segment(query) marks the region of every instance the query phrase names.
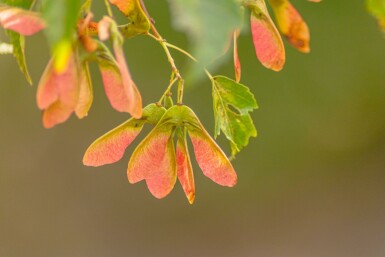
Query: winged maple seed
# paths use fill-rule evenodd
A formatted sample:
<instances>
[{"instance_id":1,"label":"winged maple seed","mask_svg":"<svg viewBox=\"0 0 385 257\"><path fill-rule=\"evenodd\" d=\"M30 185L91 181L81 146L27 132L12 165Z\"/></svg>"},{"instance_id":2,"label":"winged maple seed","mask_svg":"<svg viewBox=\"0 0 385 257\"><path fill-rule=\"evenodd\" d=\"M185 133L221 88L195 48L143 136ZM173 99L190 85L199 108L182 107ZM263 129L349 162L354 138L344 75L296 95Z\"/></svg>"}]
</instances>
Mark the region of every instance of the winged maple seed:
<instances>
[{"instance_id":1,"label":"winged maple seed","mask_svg":"<svg viewBox=\"0 0 385 257\"><path fill-rule=\"evenodd\" d=\"M116 59L110 54L108 49L101 43L91 38L87 33L97 31L96 23L90 21L92 17L90 14L86 19L79 21L77 33L78 35L78 41L73 42L72 49L68 54L67 62L62 70L58 71L52 59L48 64L39 83L37 94L37 102L39 109L43 110L43 124L45 128L50 128L67 120L74 111L79 118L87 116L88 111L92 103L92 88L88 66L88 60L94 60L98 62L101 73L103 82L107 96L113 108L121 112L127 112L131 114L135 117L140 118L142 107L140 94L129 73L121 46L118 44L114 44L114 48ZM23 35L32 35L47 27L44 21L37 12L27 11L19 8L0 5L0 23L4 28L15 31ZM90 53L81 59L79 53L83 51ZM114 31L114 38L118 37L118 31Z\"/></svg>"},{"instance_id":2,"label":"winged maple seed","mask_svg":"<svg viewBox=\"0 0 385 257\"><path fill-rule=\"evenodd\" d=\"M88 66L88 62L93 60L97 62L101 72L106 94L113 108L121 112L127 112L131 114L136 118L140 118L142 110L141 98L140 94L129 73L121 45L122 40L118 43L114 43L115 59L106 46L90 37L88 33L97 31L97 26L95 22L91 22L92 15L88 15L86 18L79 21L77 33L77 40L72 43L71 51L68 53L68 57L63 69L59 71L55 67L53 59L50 60L39 82L37 93L37 104L39 109L43 110L43 123L44 127L49 128L66 121L74 111L79 118L84 118L87 114L91 106L93 98L91 81ZM45 28L45 21L36 13L13 7L9 7L0 5L0 23L5 28L19 33L23 35L32 35ZM119 33L116 29L112 34L112 40L119 37ZM104 23L103 19L100 23Z\"/></svg>"},{"instance_id":3,"label":"winged maple seed","mask_svg":"<svg viewBox=\"0 0 385 257\"><path fill-rule=\"evenodd\" d=\"M65 122L76 109L79 97L79 75L77 68L77 61L74 53L71 53L66 67L63 73L59 73L54 69L53 60L50 61L43 74L38 87L37 96L37 104L39 109L43 110L43 126L49 129L59 123Z\"/></svg>"},{"instance_id":4,"label":"winged maple seed","mask_svg":"<svg viewBox=\"0 0 385 257\"><path fill-rule=\"evenodd\" d=\"M21 35L28 36L32 35L44 29L46 25L44 21L40 16L40 15L34 12L24 10L16 7L12 7L0 4L0 23L3 28L6 29L12 30L21 34Z\"/></svg>"},{"instance_id":5,"label":"winged maple seed","mask_svg":"<svg viewBox=\"0 0 385 257\"><path fill-rule=\"evenodd\" d=\"M287 38L290 44L300 51L306 53L310 52L309 42L310 38L309 30L307 25L304 21L301 16L291 3L287 0L270 0L270 5L272 6L278 25L279 29L283 35Z\"/></svg>"},{"instance_id":6,"label":"winged maple seed","mask_svg":"<svg viewBox=\"0 0 385 257\"><path fill-rule=\"evenodd\" d=\"M285 51L283 43L278 31L275 26L268 13L267 8L263 0L258 0L252 5L251 12L251 30L256 53L257 57L265 67L273 70L278 71L282 69L284 65L285 61Z\"/></svg>"},{"instance_id":7,"label":"winged maple seed","mask_svg":"<svg viewBox=\"0 0 385 257\"><path fill-rule=\"evenodd\" d=\"M106 16L99 22L98 29L99 33L99 37L101 40L105 40L111 37L113 45L115 56L121 76L122 90L116 90L116 88L110 88L110 82L115 79L109 75L112 75L106 71L102 71L104 83L107 95L109 96L111 102L113 98L114 108L120 111L125 111L129 112L132 116L136 118L140 118L142 114L142 99L138 89L132 79L127 66L122 46L123 46L123 39L120 33L114 20Z\"/></svg>"},{"instance_id":8,"label":"winged maple seed","mask_svg":"<svg viewBox=\"0 0 385 257\"><path fill-rule=\"evenodd\" d=\"M172 191L177 176L190 203L193 203L195 196L195 188L192 168L185 135L189 134L192 142L196 159L204 174L219 185L232 187L236 184L237 176L230 162L224 153L206 131L194 113L189 107L176 105L167 110L155 104L151 104L145 108L141 119L132 118L126 122L96 140L87 150L83 159L84 164L90 166L99 166L115 162L121 159L126 149L140 132L144 124L148 123L156 126L137 147L130 158L127 171L129 183L134 183L145 180L150 192L157 198L163 198ZM176 152L174 148L174 134L177 135Z\"/></svg>"},{"instance_id":9,"label":"winged maple seed","mask_svg":"<svg viewBox=\"0 0 385 257\"><path fill-rule=\"evenodd\" d=\"M285 61L285 50L279 31L287 38L288 42L298 50L305 53L309 53L310 49L309 43L310 39L309 29L307 25L293 5L287 0L268 0L274 12L278 26L278 30L270 16L264 0L243 0L243 5L250 9L250 26L256 54L262 65L269 69L276 71L280 71L284 67ZM240 81L241 67L238 54L237 44L237 40L239 33L234 32L234 66L237 83ZM311 2L320 2L320 0L307 0Z\"/></svg>"},{"instance_id":10,"label":"winged maple seed","mask_svg":"<svg viewBox=\"0 0 385 257\"><path fill-rule=\"evenodd\" d=\"M116 162L122 158L125 150L137 136L140 132L145 124L149 124L155 126L166 111L164 108L154 104L150 104L144 108L142 117L139 119L132 118L94 141L87 150L82 162L88 166L95 166L95 167Z\"/></svg>"},{"instance_id":11,"label":"winged maple seed","mask_svg":"<svg viewBox=\"0 0 385 257\"><path fill-rule=\"evenodd\" d=\"M237 41L240 34L240 30L235 30L233 33L233 58L234 64L235 78L236 82L240 82L241 78L241 63L239 58L238 49L238 45Z\"/></svg>"}]
</instances>

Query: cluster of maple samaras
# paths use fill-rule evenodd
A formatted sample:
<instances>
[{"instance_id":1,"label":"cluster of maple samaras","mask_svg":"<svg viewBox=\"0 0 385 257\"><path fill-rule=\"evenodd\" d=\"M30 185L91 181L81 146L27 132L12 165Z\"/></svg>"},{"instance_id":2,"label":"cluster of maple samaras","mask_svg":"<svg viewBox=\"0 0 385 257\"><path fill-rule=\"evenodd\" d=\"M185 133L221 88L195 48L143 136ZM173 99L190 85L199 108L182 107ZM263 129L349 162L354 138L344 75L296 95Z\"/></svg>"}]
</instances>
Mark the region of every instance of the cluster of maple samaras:
<instances>
[{"instance_id":1,"label":"cluster of maple samaras","mask_svg":"<svg viewBox=\"0 0 385 257\"><path fill-rule=\"evenodd\" d=\"M87 150L83 159L84 164L90 166L99 166L116 162L121 159L126 149L137 136L145 124L156 126L136 148L129 161L127 172L129 182L134 183L145 180L149 190L156 198L162 198L168 195L174 187L177 177L180 182L189 202L193 203L195 196L195 190L193 173L186 137L188 132L192 143L197 162L204 174L218 184L231 187L237 183L237 176L229 160L220 148L209 135L191 109L184 105L175 105L166 110L165 108L156 104L151 104L144 108L142 119L132 118L99 138ZM177 138L176 151L174 147L174 139L175 133Z\"/></svg>"},{"instance_id":2,"label":"cluster of maple samaras","mask_svg":"<svg viewBox=\"0 0 385 257\"><path fill-rule=\"evenodd\" d=\"M122 158L125 150L136 137L146 123L156 126L151 133L142 141L131 156L128 169L128 178L131 183L145 180L150 191L156 198L162 198L169 194L178 178L190 203L195 200L195 190L193 172L188 149L186 137L188 132L192 141L197 162L205 175L217 183L224 186L234 186L237 180L237 176L229 160L220 148L209 135L191 109L186 106L175 105L167 110L157 104L151 104L142 110L141 96L131 78L127 67L122 48L123 40L114 21L110 17L105 17L98 23L90 22L91 15L77 23L77 39L73 44L66 61L66 65L61 68L56 66L54 56L50 61L43 74L38 86L37 95L37 105L43 111L43 124L47 129L67 120L73 112L80 118L85 117L92 103L92 89L88 67L88 61L96 61L99 65L106 94L113 108L130 113L133 117L123 124L98 139L89 147L84 156L83 163L89 166L98 166L115 162ZM0 23L4 28L15 31L23 35L32 35L44 29L46 25L38 14L13 7L1 7L0 12ZM114 57L102 43L94 39L89 34L99 34L99 40L111 39L114 50ZM175 151L173 139L176 133L178 139Z\"/></svg>"},{"instance_id":3,"label":"cluster of maple samaras","mask_svg":"<svg viewBox=\"0 0 385 257\"><path fill-rule=\"evenodd\" d=\"M122 49L123 39L116 23L107 16L97 23L91 21L93 15L89 15L85 18L78 21L76 35L68 53L59 57L53 56L43 74L38 86L37 95L37 105L43 112L43 126L49 128L65 121L74 113L80 118L86 117L93 100L92 88L88 65L92 61L96 61L100 69L106 94L113 108L118 111L131 113L132 118L95 141L87 150L83 159L85 165L98 166L115 162L121 159L126 149L137 136L145 124L154 125L153 129L134 151L128 165L128 180L132 183L145 180L150 191L156 198L162 198L169 194L178 178L190 203L194 203L195 191L193 173L186 138L189 133L197 162L204 174L218 184L231 187L236 184L237 176L228 158L209 135L191 109L182 105L174 105L167 109L157 104L150 104L142 110L142 102L140 94L130 75ZM242 3L251 10L251 29L258 59L268 68L278 71L283 67L285 60L285 52L281 38L268 13L264 0L247 0ZM279 29L295 47L304 52L309 52L309 34L307 26L293 6L286 0L269 0L277 19ZM12 30L26 36L32 35L44 29L46 24L39 14L13 7L0 6L0 25L6 29ZM234 32L234 55L237 81L239 81L241 70L236 44L239 30ZM129 1L109 0L121 10L130 9ZM112 41L114 56L102 42L108 39ZM143 11L139 5L139 0L130 1L140 13L143 17ZM176 148L174 142L175 134L177 138ZM96 34L100 40L95 39Z\"/></svg>"},{"instance_id":4,"label":"cluster of maple samaras","mask_svg":"<svg viewBox=\"0 0 385 257\"><path fill-rule=\"evenodd\" d=\"M139 119L142 115L142 100L139 92L129 73L123 50L123 39L114 20L106 16L97 23L91 21L92 13L84 19L80 19L77 25L76 36L68 51L59 57L53 56L49 62L40 80L37 91L37 105L43 112L43 124L46 129L66 121L74 112L79 119L86 117L93 101L93 93L89 69L89 62L94 61L99 65L106 94L111 105L116 111L129 113L134 117ZM24 36L33 35L46 27L46 23L38 13L8 6L0 6L0 24L6 29L14 31ZM114 52L114 56L101 41L111 39ZM95 34L99 36L100 41L90 36Z\"/></svg>"},{"instance_id":5,"label":"cluster of maple samaras","mask_svg":"<svg viewBox=\"0 0 385 257\"><path fill-rule=\"evenodd\" d=\"M280 35L278 29L291 45L300 51L306 53L310 52L310 35L308 27L302 17L292 4L287 0L269 0L270 5L274 13L278 27L277 29L269 14L264 0L246 0L242 3L250 10L250 17L251 31L255 48L256 54L259 60L265 67L275 71L280 71L283 67L285 63L285 49ZM239 82L241 75L241 66L238 54L237 43L237 39L240 33L239 29L234 32L233 38L234 44L234 62L236 81ZM319 2L322 0L307 0L311 2Z\"/></svg>"}]
</instances>

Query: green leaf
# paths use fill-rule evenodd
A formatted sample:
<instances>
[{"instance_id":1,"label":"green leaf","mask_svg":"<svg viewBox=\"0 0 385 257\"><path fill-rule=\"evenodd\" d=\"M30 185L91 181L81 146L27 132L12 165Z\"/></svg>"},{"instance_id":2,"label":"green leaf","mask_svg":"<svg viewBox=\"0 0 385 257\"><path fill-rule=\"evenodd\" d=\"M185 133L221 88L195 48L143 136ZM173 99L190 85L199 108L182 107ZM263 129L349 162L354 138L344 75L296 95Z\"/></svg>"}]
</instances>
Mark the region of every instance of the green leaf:
<instances>
[{"instance_id":1,"label":"green leaf","mask_svg":"<svg viewBox=\"0 0 385 257\"><path fill-rule=\"evenodd\" d=\"M241 25L241 14L239 5L233 0L210 0L206 1L188 0L169 0L173 16L173 23L176 29L187 33L192 43L193 53L200 63L201 65L206 66L216 58L223 54L231 38L232 32Z\"/></svg>"},{"instance_id":2,"label":"green leaf","mask_svg":"<svg viewBox=\"0 0 385 257\"><path fill-rule=\"evenodd\" d=\"M217 76L213 78L213 97L215 121L215 138L219 135L221 130L230 142L233 156L248 144L250 136L257 137L257 132L252 120L250 113L254 109L258 108L257 103L253 95L247 87L223 76Z\"/></svg>"},{"instance_id":3,"label":"green leaf","mask_svg":"<svg viewBox=\"0 0 385 257\"><path fill-rule=\"evenodd\" d=\"M366 3L368 11L377 19L381 28L385 31L385 0L367 0Z\"/></svg>"},{"instance_id":4,"label":"green leaf","mask_svg":"<svg viewBox=\"0 0 385 257\"><path fill-rule=\"evenodd\" d=\"M17 62L20 69L23 73L24 74L26 79L30 85L32 85L32 81L27 68L24 50L25 48L25 40L24 36L23 36L18 33L13 31L7 30L6 32L10 39L10 43L11 43L13 48L13 52L12 52ZM5 0L1 2L3 2L6 4L26 9L32 8L31 7L34 2L34 0Z\"/></svg>"},{"instance_id":5,"label":"green leaf","mask_svg":"<svg viewBox=\"0 0 385 257\"><path fill-rule=\"evenodd\" d=\"M81 6L82 1L78 0L43 0L42 3L43 9L42 7L43 16L48 25L45 31L50 45L53 53L55 56L55 66L56 70L61 71L65 68L71 51L72 43L77 21Z\"/></svg>"},{"instance_id":6,"label":"green leaf","mask_svg":"<svg viewBox=\"0 0 385 257\"><path fill-rule=\"evenodd\" d=\"M26 63L24 50L25 48L25 37L16 32L10 31L8 29L7 33L10 39L10 41L13 47L13 54L17 62L20 69L23 73L24 74L26 79L30 85L32 85L32 81L28 71Z\"/></svg>"}]
</instances>

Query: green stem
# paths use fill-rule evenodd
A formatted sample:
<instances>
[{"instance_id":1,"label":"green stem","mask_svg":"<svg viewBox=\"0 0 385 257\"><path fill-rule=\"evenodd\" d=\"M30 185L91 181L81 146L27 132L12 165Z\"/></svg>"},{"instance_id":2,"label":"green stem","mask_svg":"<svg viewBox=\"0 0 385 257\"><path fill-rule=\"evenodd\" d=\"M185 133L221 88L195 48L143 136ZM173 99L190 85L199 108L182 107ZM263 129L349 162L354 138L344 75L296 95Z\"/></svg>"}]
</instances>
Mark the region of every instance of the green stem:
<instances>
[{"instance_id":1,"label":"green stem","mask_svg":"<svg viewBox=\"0 0 385 257\"><path fill-rule=\"evenodd\" d=\"M105 5L107 10L108 15L111 17L113 17L113 15L110 5L111 4L107 1L109 0L104 0Z\"/></svg>"},{"instance_id":2,"label":"green stem","mask_svg":"<svg viewBox=\"0 0 385 257\"><path fill-rule=\"evenodd\" d=\"M160 34L157 30L150 16L145 7L143 0L140 0L141 6L150 21L151 29L152 33L147 33L147 35L151 37L160 43L166 54L168 61L170 64L172 69L173 75L175 75L179 82L178 85L178 91L177 104L182 104L183 100L184 88L184 81L177 68L174 60L169 50L171 48L176 50L182 53L188 57L195 62L198 63L198 60L192 55L183 49L167 42ZM204 70L209 79L213 82L213 77L205 67ZM169 93L172 86L175 81L167 88L166 92ZM163 99L164 95L160 98Z\"/></svg>"},{"instance_id":3,"label":"green stem","mask_svg":"<svg viewBox=\"0 0 385 257\"><path fill-rule=\"evenodd\" d=\"M177 102L178 104L182 104L183 102L184 86L184 80L179 80L178 87L178 95Z\"/></svg>"},{"instance_id":4,"label":"green stem","mask_svg":"<svg viewBox=\"0 0 385 257\"><path fill-rule=\"evenodd\" d=\"M151 29L153 33L154 34L148 33L147 35L151 37L158 42L162 47L167 57L169 63L171 67L173 75L175 75L176 79L179 81L178 86L178 93L177 102L178 104L182 104L183 99L184 85L184 81L178 69L172 56L170 52L166 41L159 33L156 29L154 25L151 22ZM170 88L171 90L171 86L174 84L171 84ZM169 91L167 88L166 92Z\"/></svg>"},{"instance_id":5,"label":"green stem","mask_svg":"<svg viewBox=\"0 0 385 257\"><path fill-rule=\"evenodd\" d=\"M170 82L167 88L158 102L158 103L160 106L164 98L165 97L169 95L172 87L178 79L179 78L172 78L170 81Z\"/></svg>"},{"instance_id":6,"label":"green stem","mask_svg":"<svg viewBox=\"0 0 385 257\"><path fill-rule=\"evenodd\" d=\"M167 42L165 42L166 45L171 48L180 52L188 57L195 62L198 63L198 60L192 55L183 49L175 45L171 44ZM204 69L204 70L206 74L211 81L213 80L213 77L209 71L205 68Z\"/></svg>"},{"instance_id":7,"label":"green stem","mask_svg":"<svg viewBox=\"0 0 385 257\"><path fill-rule=\"evenodd\" d=\"M30 10L33 10L35 8L36 4L37 1L35 0L33 0L30 6Z\"/></svg>"},{"instance_id":8,"label":"green stem","mask_svg":"<svg viewBox=\"0 0 385 257\"><path fill-rule=\"evenodd\" d=\"M81 8L81 10L85 13L89 13L91 9L92 1L93 0L85 0Z\"/></svg>"},{"instance_id":9,"label":"green stem","mask_svg":"<svg viewBox=\"0 0 385 257\"><path fill-rule=\"evenodd\" d=\"M167 42L164 43L169 47L174 49L184 54L195 62L198 62L196 58L189 53L183 49L177 46Z\"/></svg>"},{"instance_id":10,"label":"green stem","mask_svg":"<svg viewBox=\"0 0 385 257\"><path fill-rule=\"evenodd\" d=\"M150 22L151 30L153 34L149 33L146 34L148 35L154 39L159 42L163 49L171 66L173 76L175 75L176 79L179 81L178 86L178 91L177 104L182 104L184 87L184 81L180 73L170 52L166 43L166 41L157 30L154 24L153 20L147 10L143 0L139 0L142 8ZM165 90L168 94L171 89L171 88L174 83L171 83L167 89Z\"/></svg>"}]
</instances>

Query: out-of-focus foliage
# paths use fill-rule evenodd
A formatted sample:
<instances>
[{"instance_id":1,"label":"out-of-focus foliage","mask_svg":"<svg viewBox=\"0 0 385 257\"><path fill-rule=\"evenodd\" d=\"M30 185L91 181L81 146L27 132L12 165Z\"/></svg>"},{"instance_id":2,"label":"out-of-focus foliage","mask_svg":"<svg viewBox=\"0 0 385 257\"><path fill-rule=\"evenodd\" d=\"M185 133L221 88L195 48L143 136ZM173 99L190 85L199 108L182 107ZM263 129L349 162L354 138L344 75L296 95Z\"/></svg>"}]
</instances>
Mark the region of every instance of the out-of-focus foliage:
<instances>
[{"instance_id":1,"label":"out-of-focus foliage","mask_svg":"<svg viewBox=\"0 0 385 257\"><path fill-rule=\"evenodd\" d=\"M79 18L80 13L79 13L82 1L78 0L42 0L42 13L44 18L48 25L46 31L48 42L50 43L55 60L54 63L55 67L58 71L62 71L65 69L68 59L69 61L76 24Z\"/></svg>"},{"instance_id":2,"label":"out-of-focus foliage","mask_svg":"<svg viewBox=\"0 0 385 257\"><path fill-rule=\"evenodd\" d=\"M377 19L380 27L385 31L385 0L366 0L367 8L370 13Z\"/></svg>"},{"instance_id":3,"label":"out-of-focus foliage","mask_svg":"<svg viewBox=\"0 0 385 257\"><path fill-rule=\"evenodd\" d=\"M203 67L212 62L225 51L226 46L228 45L233 31L234 30L241 25L241 14L239 5L233 0L209 1L181 0L169 0L171 11L172 11L174 27L179 30L188 35L192 44L192 52L201 63Z\"/></svg>"}]
</instances>

